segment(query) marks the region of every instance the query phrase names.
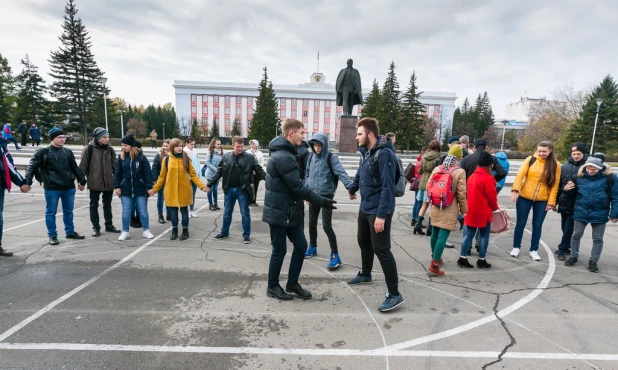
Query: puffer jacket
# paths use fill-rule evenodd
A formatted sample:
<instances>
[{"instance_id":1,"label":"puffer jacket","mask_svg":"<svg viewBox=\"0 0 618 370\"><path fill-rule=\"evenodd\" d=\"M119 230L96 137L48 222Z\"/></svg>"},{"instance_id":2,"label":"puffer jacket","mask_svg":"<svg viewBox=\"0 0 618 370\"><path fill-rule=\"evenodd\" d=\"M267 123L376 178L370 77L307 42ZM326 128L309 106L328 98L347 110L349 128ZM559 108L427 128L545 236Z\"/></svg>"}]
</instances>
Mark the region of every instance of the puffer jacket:
<instances>
[{"instance_id":1,"label":"puffer jacket","mask_svg":"<svg viewBox=\"0 0 618 370\"><path fill-rule=\"evenodd\" d=\"M278 136L269 143L270 156L267 165L266 188L262 220L272 226L293 227L304 223L304 199L315 205L323 205L324 198L313 192L304 184L300 176L297 159L297 151L295 146L282 136Z\"/></svg>"},{"instance_id":2,"label":"puffer jacket","mask_svg":"<svg viewBox=\"0 0 618 370\"><path fill-rule=\"evenodd\" d=\"M561 170L560 163L557 163L555 176L556 180L551 188L548 188L546 184L542 181L543 170L546 161L535 154L536 160L531 167L529 164L531 157L529 157L523 162L512 187L512 191L519 192L519 195L529 200L536 201L547 201L548 205L552 206L556 205L558 189L560 182Z\"/></svg>"},{"instance_id":3,"label":"puffer jacket","mask_svg":"<svg viewBox=\"0 0 618 370\"><path fill-rule=\"evenodd\" d=\"M384 136L379 136L377 141L373 148L368 149L363 147L358 147L361 154L358 170L354 179L353 185L348 190L351 195L360 190L361 199L360 210L366 214L374 214L379 218L385 219L389 215L394 213L396 184L395 180L396 170L398 163L394 150L394 146L391 140ZM379 149L380 152L376 159L374 156Z\"/></svg>"},{"instance_id":4,"label":"puffer jacket","mask_svg":"<svg viewBox=\"0 0 618 370\"><path fill-rule=\"evenodd\" d=\"M577 182L578 172L582 165L584 165L589 155L584 155L583 159L579 161L575 161L571 156L561 167L560 183L557 196L558 202L557 213L573 214L575 205L575 197L564 194L564 186L570 181Z\"/></svg>"},{"instance_id":5,"label":"puffer jacket","mask_svg":"<svg viewBox=\"0 0 618 370\"><path fill-rule=\"evenodd\" d=\"M89 143L82 151L79 167L82 172L86 175L87 181L88 189L98 191L113 191L115 166L116 164L116 156L113 147L109 145L103 146L93 139ZM92 146L92 158L89 158L89 146Z\"/></svg>"},{"instance_id":6,"label":"puffer jacket","mask_svg":"<svg viewBox=\"0 0 618 370\"><path fill-rule=\"evenodd\" d=\"M309 143L313 153L309 155L304 181L311 190L323 196L332 196L335 192L333 177L330 168L332 166L332 171L337 178L343 183L347 190L352 186L352 182L336 154L331 154L331 166L328 163L328 137L325 133L315 133ZM320 154L315 153L314 143L318 143L323 146Z\"/></svg>"},{"instance_id":7,"label":"puffer jacket","mask_svg":"<svg viewBox=\"0 0 618 370\"><path fill-rule=\"evenodd\" d=\"M497 187L501 188L504 187L506 180L506 176L509 176L508 175L510 168L510 164L507 157L506 153L502 152L498 152L494 154L494 156L502 167L505 170L506 174L502 179L497 182ZM495 170L491 172L494 176L498 173Z\"/></svg>"},{"instance_id":8,"label":"puffer jacket","mask_svg":"<svg viewBox=\"0 0 618 370\"><path fill-rule=\"evenodd\" d=\"M421 176L419 185L419 189L426 190L428 181L433 171L436 166L436 161L440 156L440 152L432 151L427 151L423 156L421 160L421 164L418 172Z\"/></svg>"},{"instance_id":9,"label":"puffer jacket","mask_svg":"<svg viewBox=\"0 0 618 370\"><path fill-rule=\"evenodd\" d=\"M454 231L458 222L458 215L468 213L468 209L466 195L467 190L466 177L466 172L462 169L458 168L451 171L452 180L455 190L455 199L449 207L441 209L438 207L431 207L431 224L442 229ZM433 169L432 174L437 173L442 165ZM457 165L448 168L458 167L458 165Z\"/></svg>"},{"instance_id":10,"label":"puffer jacket","mask_svg":"<svg viewBox=\"0 0 618 370\"><path fill-rule=\"evenodd\" d=\"M564 192L567 196L574 197L575 201L574 210L574 219L581 222L596 224L607 223L608 217L612 219L618 219L618 176L612 173L612 167L606 163L603 169L593 176L589 175L584 165L579 170L575 188ZM614 181L611 189L608 189L608 176L612 176Z\"/></svg>"},{"instance_id":11,"label":"puffer jacket","mask_svg":"<svg viewBox=\"0 0 618 370\"><path fill-rule=\"evenodd\" d=\"M204 181L203 177L201 175L200 165L199 154L196 148L192 149L192 150L187 147L184 147L183 150L189 157L191 161L191 163L195 171L195 172L200 179L200 181Z\"/></svg>"},{"instance_id":12,"label":"puffer jacket","mask_svg":"<svg viewBox=\"0 0 618 370\"><path fill-rule=\"evenodd\" d=\"M157 152L153 160L151 168L152 172L152 176L153 184L156 183L161 171L162 165L162 160L164 161L165 160L165 156L161 160L161 153Z\"/></svg>"},{"instance_id":13,"label":"puffer jacket","mask_svg":"<svg viewBox=\"0 0 618 370\"><path fill-rule=\"evenodd\" d=\"M76 179L82 185L86 185L86 180L85 176L78 166L73 153L70 149L63 147L56 147L50 144L48 147L37 150L27 166L24 184L31 185L33 181L35 169L40 169L44 189L49 190L67 190L75 188L75 183Z\"/></svg>"},{"instance_id":14,"label":"puffer jacket","mask_svg":"<svg viewBox=\"0 0 618 370\"><path fill-rule=\"evenodd\" d=\"M297 151L296 158L297 158L297 162L299 166L299 171L301 175L301 179L304 178L304 173L305 175L307 162L309 155L309 145L307 141L306 140L302 140L300 145L296 147Z\"/></svg>"},{"instance_id":15,"label":"puffer jacket","mask_svg":"<svg viewBox=\"0 0 618 370\"><path fill-rule=\"evenodd\" d=\"M123 161L120 155L117 157L114 180L114 189L121 189L121 196L138 197L142 197L147 195L147 190L152 189L153 185L152 173L149 161L144 154L140 150L140 154L135 159L131 159L129 154L127 152Z\"/></svg>"},{"instance_id":16,"label":"puffer jacket","mask_svg":"<svg viewBox=\"0 0 618 370\"><path fill-rule=\"evenodd\" d=\"M203 166L202 171L202 176L209 180L214 176L221 161L223 156L222 154L215 152L214 151L212 157L209 151L206 156L204 168Z\"/></svg>"}]
</instances>

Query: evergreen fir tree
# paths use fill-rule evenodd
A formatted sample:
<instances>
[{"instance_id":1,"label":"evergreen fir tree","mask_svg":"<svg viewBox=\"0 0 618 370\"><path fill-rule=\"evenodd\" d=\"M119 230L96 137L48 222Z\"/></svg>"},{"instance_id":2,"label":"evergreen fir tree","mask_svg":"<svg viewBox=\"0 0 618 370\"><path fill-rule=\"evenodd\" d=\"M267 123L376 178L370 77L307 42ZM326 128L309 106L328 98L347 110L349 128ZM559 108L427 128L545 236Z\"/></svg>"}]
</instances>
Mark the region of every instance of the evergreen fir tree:
<instances>
[{"instance_id":1,"label":"evergreen fir tree","mask_svg":"<svg viewBox=\"0 0 618 370\"><path fill-rule=\"evenodd\" d=\"M91 122L91 111L97 99L102 99L103 89L101 82L103 74L98 67L91 50L92 44L87 31L80 18L76 16L78 11L73 0L68 0L65 7L63 33L59 38L62 44L59 50L51 53L50 62L51 75L55 80L50 87L51 93L58 101L63 112L69 115L69 125L74 125L80 128L85 145L87 138L87 133L101 122Z\"/></svg>"},{"instance_id":2,"label":"evergreen fir tree","mask_svg":"<svg viewBox=\"0 0 618 370\"><path fill-rule=\"evenodd\" d=\"M219 124L218 119L214 118L213 123L210 132L210 137L213 138L218 138L220 137L219 130Z\"/></svg>"},{"instance_id":3,"label":"evergreen fir tree","mask_svg":"<svg viewBox=\"0 0 618 370\"><path fill-rule=\"evenodd\" d=\"M406 143L409 150L411 143L422 146L424 143L424 131L423 127L425 120L423 114L426 110L425 106L419 99L423 92L419 92L416 83L416 76L414 70L410 80L408 89L404 95L403 100L400 119L396 127L395 132L397 136L397 142Z\"/></svg>"},{"instance_id":4,"label":"evergreen fir tree","mask_svg":"<svg viewBox=\"0 0 618 370\"><path fill-rule=\"evenodd\" d=\"M242 136L242 131L240 118L236 117L232 125L231 135L232 137L237 136Z\"/></svg>"},{"instance_id":5,"label":"evergreen fir tree","mask_svg":"<svg viewBox=\"0 0 618 370\"><path fill-rule=\"evenodd\" d=\"M15 79L12 73L12 70L7 59L0 54L0 121L2 124L9 121L11 116L11 108L14 101L14 92L15 84L14 86Z\"/></svg>"},{"instance_id":6,"label":"evergreen fir tree","mask_svg":"<svg viewBox=\"0 0 618 370\"><path fill-rule=\"evenodd\" d=\"M396 128L401 109L399 84L395 72L395 64L393 60L390 65L388 75L384 83L382 91L382 101L379 110L378 119L381 133L386 133L390 131L394 131Z\"/></svg>"},{"instance_id":7,"label":"evergreen fir tree","mask_svg":"<svg viewBox=\"0 0 618 370\"><path fill-rule=\"evenodd\" d=\"M571 126L566 137L566 143L568 147L576 142L582 142L595 152L602 152L608 154L618 153L618 86L611 76L607 75L600 84L595 87L584 105L579 117ZM596 99L602 99L603 101L599 108L599 111L596 134L594 140L594 148L591 148L592 144L592 139L597 109Z\"/></svg>"},{"instance_id":8,"label":"evergreen fir tree","mask_svg":"<svg viewBox=\"0 0 618 370\"><path fill-rule=\"evenodd\" d=\"M370 117L376 118L378 116L378 112L382 98L378 83L375 78L373 82L372 91L366 96L362 111L361 118Z\"/></svg>"},{"instance_id":9,"label":"evergreen fir tree","mask_svg":"<svg viewBox=\"0 0 618 370\"><path fill-rule=\"evenodd\" d=\"M254 111L250 135L249 136L250 139L256 139L260 142L268 143L276 136L280 135L280 122L278 104L273 87L272 82L268 82L267 68L264 66L264 72L258 88L258 94L255 111Z\"/></svg>"}]
</instances>

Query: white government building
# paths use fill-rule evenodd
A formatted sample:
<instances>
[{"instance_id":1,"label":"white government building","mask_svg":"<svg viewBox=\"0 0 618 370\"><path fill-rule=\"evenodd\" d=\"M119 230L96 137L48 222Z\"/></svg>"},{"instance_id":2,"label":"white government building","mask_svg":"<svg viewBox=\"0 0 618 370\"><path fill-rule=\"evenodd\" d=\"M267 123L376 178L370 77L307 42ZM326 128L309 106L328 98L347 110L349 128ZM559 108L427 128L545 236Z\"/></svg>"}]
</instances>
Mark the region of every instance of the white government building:
<instances>
[{"instance_id":1,"label":"white government building","mask_svg":"<svg viewBox=\"0 0 618 370\"><path fill-rule=\"evenodd\" d=\"M195 119L204 126L204 131L209 132L214 120L218 121L220 137L229 137L235 118L240 118L243 136L247 137L251 127L251 122L258 95L258 83L207 82L175 80L173 85L175 92L175 107L179 121L183 123L190 122ZM338 142L339 125L343 107L336 107L335 85L327 84L325 74L315 73L311 75L310 82L297 85L272 85L279 103L280 119L296 118L305 124L308 139L316 132L323 132L330 135L330 140ZM434 119L443 129L451 127L456 97L456 93L424 91L419 100L428 108L426 114ZM360 115L363 107L355 106L352 115ZM363 98L367 97L372 88L364 88Z\"/></svg>"}]
</instances>

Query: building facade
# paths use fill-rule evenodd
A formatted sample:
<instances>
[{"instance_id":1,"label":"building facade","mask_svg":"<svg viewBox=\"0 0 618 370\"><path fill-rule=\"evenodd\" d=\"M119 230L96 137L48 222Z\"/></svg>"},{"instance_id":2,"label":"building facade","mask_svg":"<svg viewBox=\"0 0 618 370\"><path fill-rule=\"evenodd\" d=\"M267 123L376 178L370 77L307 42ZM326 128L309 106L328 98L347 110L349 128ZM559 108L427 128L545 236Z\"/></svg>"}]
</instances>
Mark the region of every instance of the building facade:
<instances>
[{"instance_id":1,"label":"building facade","mask_svg":"<svg viewBox=\"0 0 618 370\"><path fill-rule=\"evenodd\" d=\"M240 120L242 136L247 137L251 128L251 122L258 95L257 83L208 82L189 81L174 81L176 112L181 127L189 125L194 120L201 124L205 133L209 132L215 120L219 126L218 131L222 137L230 136L235 119ZM289 118L296 118L305 124L308 138L319 131L330 135L330 141L338 141L339 127L343 108L336 106L335 85L327 84L325 74L315 73L310 78L311 82L297 85L273 85L279 105L279 116L282 122ZM456 97L455 93L433 92L425 91L420 99L427 109L427 114L444 127L451 127ZM361 116L362 106L355 106L352 114ZM363 92L363 97L367 96L371 90L366 88Z\"/></svg>"}]
</instances>

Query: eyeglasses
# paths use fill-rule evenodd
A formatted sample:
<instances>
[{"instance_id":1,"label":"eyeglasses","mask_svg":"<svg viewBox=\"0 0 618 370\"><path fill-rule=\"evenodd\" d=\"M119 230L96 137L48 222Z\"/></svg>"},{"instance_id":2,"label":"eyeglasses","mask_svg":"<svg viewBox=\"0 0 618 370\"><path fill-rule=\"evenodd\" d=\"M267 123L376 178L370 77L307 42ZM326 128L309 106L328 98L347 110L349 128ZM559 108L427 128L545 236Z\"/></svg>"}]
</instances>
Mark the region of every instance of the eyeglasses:
<instances>
[{"instance_id":1,"label":"eyeglasses","mask_svg":"<svg viewBox=\"0 0 618 370\"><path fill-rule=\"evenodd\" d=\"M67 138L68 137L64 136L60 135L62 136L57 136L54 138L62 140L66 140Z\"/></svg>"}]
</instances>

